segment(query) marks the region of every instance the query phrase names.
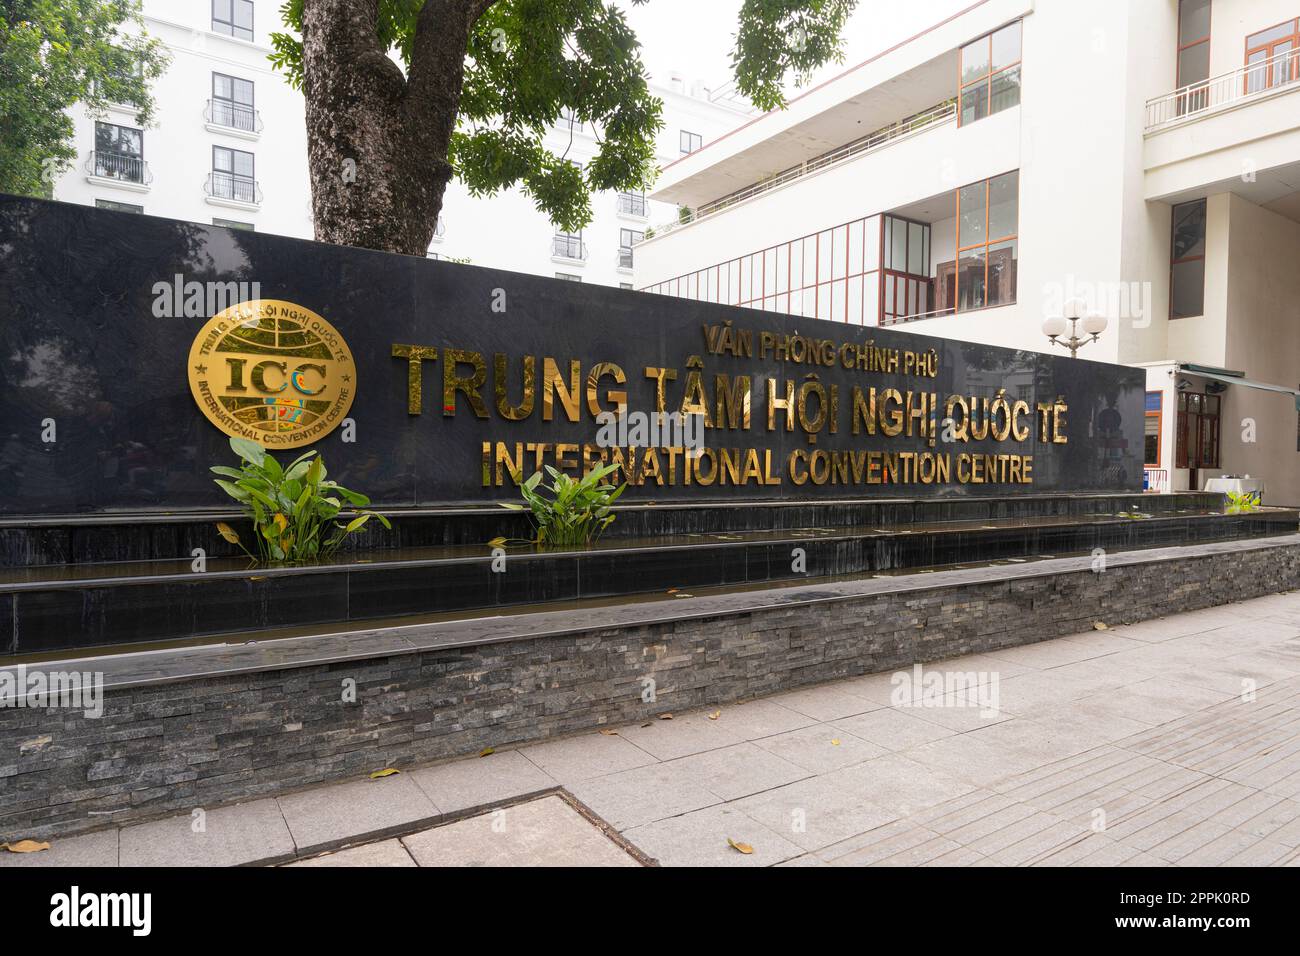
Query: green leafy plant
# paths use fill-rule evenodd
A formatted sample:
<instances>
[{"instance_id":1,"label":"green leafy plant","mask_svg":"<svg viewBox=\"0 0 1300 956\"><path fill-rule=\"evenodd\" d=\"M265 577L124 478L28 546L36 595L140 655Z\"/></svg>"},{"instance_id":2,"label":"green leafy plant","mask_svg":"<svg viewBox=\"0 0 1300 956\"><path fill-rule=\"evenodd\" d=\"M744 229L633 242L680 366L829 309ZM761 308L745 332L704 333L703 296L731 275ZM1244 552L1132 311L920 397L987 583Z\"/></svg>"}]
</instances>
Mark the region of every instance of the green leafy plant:
<instances>
[{"instance_id":1,"label":"green leafy plant","mask_svg":"<svg viewBox=\"0 0 1300 956\"><path fill-rule=\"evenodd\" d=\"M525 503L501 502L502 507L517 511L529 510L536 532L535 544L545 547L565 548L591 545L616 518L610 508L627 487L626 483L617 487L604 480L620 468L618 464L610 464L593 469L578 480L549 466L545 469L552 481L551 485L543 484L543 472L536 472L520 486Z\"/></svg>"},{"instance_id":2,"label":"green leafy plant","mask_svg":"<svg viewBox=\"0 0 1300 956\"><path fill-rule=\"evenodd\" d=\"M391 530L391 524L383 515L367 510L358 511L348 522L336 521L345 501L354 508L369 505L369 498L326 479L325 462L313 451L307 452L284 468L257 442L232 436L229 446L241 458L241 467L214 466L210 470L223 477L215 479L217 485L243 506L254 527L256 554L240 540L238 533L224 522L216 526L224 539L241 547L249 557L262 563L291 563L331 557L347 537L363 528L372 517Z\"/></svg>"},{"instance_id":3,"label":"green leafy plant","mask_svg":"<svg viewBox=\"0 0 1300 956\"><path fill-rule=\"evenodd\" d=\"M1259 510L1261 506L1254 492L1239 492L1227 491L1229 503L1225 510L1226 514L1238 514L1255 512Z\"/></svg>"}]
</instances>

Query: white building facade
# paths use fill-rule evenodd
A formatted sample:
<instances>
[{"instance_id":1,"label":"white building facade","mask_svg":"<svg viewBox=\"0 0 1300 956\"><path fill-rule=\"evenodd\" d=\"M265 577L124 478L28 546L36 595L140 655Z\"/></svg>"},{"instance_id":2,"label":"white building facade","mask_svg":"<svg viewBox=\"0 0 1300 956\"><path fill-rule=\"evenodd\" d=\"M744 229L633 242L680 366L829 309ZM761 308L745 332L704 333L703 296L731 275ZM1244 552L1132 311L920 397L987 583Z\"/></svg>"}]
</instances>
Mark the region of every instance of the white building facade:
<instances>
[{"instance_id":1,"label":"white building facade","mask_svg":"<svg viewBox=\"0 0 1300 956\"><path fill-rule=\"evenodd\" d=\"M951 17L793 99L787 109L757 117L665 169L652 197L692 209L691 221L658 223L636 252L636 287L645 291L1024 349L1052 351L1042 323L1051 314L1104 315L1108 327L1079 356L1147 367L1147 481L1154 491L1199 488L1227 474L1264 480L1268 503L1300 504L1300 43L1299 0L976 0Z\"/></svg>"},{"instance_id":2,"label":"white building facade","mask_svg":"<svg viewBox=\"0 0 1300 956\"><path fill-rule=\"evenodd\" d=\"M145 31L162 40L172 59L168 71L152 90L157 105L154 125L142 130L129 106L95 117L79 106L72 111L79 159L54 185L55 199L127 211L311 239L313 235L303 100L269 64L270 34L284 29L279 17L280 0L143 0ZM579 234L558 233L527 197L513 190L489 199L473 199L459 182L450 183L430 255L523 272L631 288L633 248L650 222L676 215L676 207L635 194L602 193L592 196L593 222ZM711 141L753 113L734 99L676 77L651 90L663 99L665 125L658 143L662 164ZM598 144L591 127L564 122L548 136L547 148L580 164L594 157Z\"/></svg>"}]
</instances>

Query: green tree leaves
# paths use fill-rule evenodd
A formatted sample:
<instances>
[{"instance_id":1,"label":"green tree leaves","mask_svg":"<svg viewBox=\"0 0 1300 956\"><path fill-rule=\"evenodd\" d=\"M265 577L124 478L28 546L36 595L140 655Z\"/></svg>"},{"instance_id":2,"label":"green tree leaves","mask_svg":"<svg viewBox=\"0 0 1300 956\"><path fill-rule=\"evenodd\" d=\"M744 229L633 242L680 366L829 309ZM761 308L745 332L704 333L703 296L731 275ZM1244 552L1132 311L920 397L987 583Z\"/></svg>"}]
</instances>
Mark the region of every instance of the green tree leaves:
<instances>
[{"instance_id":1,"label":"green tree leaves","mask_svg":"<svg viewBox=\"0 0 1300 956\"><path fill-rule=\"evenodd\" d=\"M7 0L0 8L0 129L4 129L0 161L0 191L24 195L50 196L53 180L68 168L78 154L72 119L66 111L78 101L84 102L91 115L102 115L108 103L132 106L142 127L152 120L153 103L148 86L165 72L168 57L160 41L143 36L139 0Z\"/></svg>"}]
</instances>

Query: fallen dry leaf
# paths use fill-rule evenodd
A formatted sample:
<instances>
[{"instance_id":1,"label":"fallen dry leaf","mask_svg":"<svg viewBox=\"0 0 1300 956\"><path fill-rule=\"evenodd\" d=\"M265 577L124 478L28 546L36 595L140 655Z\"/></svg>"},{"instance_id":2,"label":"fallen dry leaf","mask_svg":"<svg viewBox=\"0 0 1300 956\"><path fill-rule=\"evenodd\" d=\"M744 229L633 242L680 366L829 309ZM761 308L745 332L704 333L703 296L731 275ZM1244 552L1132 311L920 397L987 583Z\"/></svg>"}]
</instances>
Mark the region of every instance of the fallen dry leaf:
<instances>
[{"instance_id":1,"label":"fallen dry leaf","mask_svg":"<svg viewBox=\"0 0 1300 956\"><path fill-rule=\"evenodd\" d=\"M664 714L657 715L657 719L662 720L672 720L673 718L672 713L662 713Z\"/></svg>"},{"instance_id":2,"label":"fallen dry leaf","mask_svg":"<svg viewBox=\"0 0 1300 956\"><path fill-rule=\"evenodd\" d=\"M831 741L832 746L839 746L841 743L840 739L834 737Z\"/></svg>"},{"instance_id":3,"label":"fallen dry leaf","mask_svg":"<svg viewBox=\"0 0 1300 956\"><path fill-rule=\"evenodd\" d=\"M753 853L753 848L748 844L742 842L738 842L729 837L727 843L728 841L729 846L743 854L748 855Z\"/></svg>"},{"instance_id":4,"label":"fallen dry leaf","mask_svg":"<svg viewBox=\"0 0 1300 956\"><path fill-rule=\"evenodd\" d=\"M482 750L479 755L481 757L485 757L490 755L494 753L494 748L489 747Z\"/></svg>"},{"instance_id":5,"label":"fallen dry leaf","mask_svg":"<svg viewBox=\"0 0 1300 956\"><path fill-rule=\"evenodd\" d=\"M617 736L619 731L609 728L602 728L598 731L603 735L610 736Z\"/></svg>"},{"instance_id":6,"label":"fallen dry leaf","mask_svg":"<svg viewBox=\"0 0 1300 956\"><path fill-rule=\"evenodd\" d=\"M678 592L680 590L677 588L671 588L666 591L667 594L674 594Z\"/></svg>"},{"instance_id":7,"label":"fallen dry leaf","mask_svg":"<svg viewBox=\"0 0 1300 956\"><path fill-rule=\"evenodd\" d=\"M385 768L374 772L369 775L371 779L378 779L401 773L399 770L392 768Z\"/></svg>"},{"instance_id":8,"label":"fallen dry leaf","mask_svg":"<svg viewBox=\"0 0 1300 956\"><path fill-rule=\"evenodd\" d=\"M228 542L234 544L239 544L239 536L230 525L223 522L218 522L216 526L221 537Z\"/></svg>"},{"instance_id":9,"label":"fallen dry leaf","mask_svg":"<svg viewBox=\"0 0 1300 956\"><path fill-rule=\"evenodd\" d=\"M507 539L503 537L498 537L487 542L488 546L493 548L502 547L507 543Z\"/></svg>"},{"instance_id":10,"label":"fallen dry leaf","mask_svg":"<svg viewBox=\"0 0 1300 956\"><path fill-rule=\"evenodd\" d=\"M717 720L721 714L720 710L712 713L708 715L708 719L713 720Z\"/></svg>"},{"instance_id":11,"label":"fallen dry leaf","mask_svg":"<svg viewBox=\"0 0 1300 956\"><path fill-rule=\"evenodd\" d=\"M1108 629L1106 622L1098 621L1094 622L1093 626L1095 630L1104 630Z\"/></svg>"},{"instance_id":12,"label":"fallen dry leaf","mask_svg":"<svg viewBox=\"0 0 1300 956\"><path fill-rule=\"evenodd\" d=\"M648 721L639 726L643 727L641 728L646 728L651 726L653 725L653 721Z\"/></svg>"},{"instance_id":13,"label":"fallen dry leaf","mask_svg":"<svg viewBox=\"0 0 1300 956\"><path fill-rule=\"evenodd\" d=\"M51 845L47 842L39 842L34 840L26 839L13 844L7 843L0 843L0 848L13 853L30 853L48 850Z\"/></svg>"}]
</instances>

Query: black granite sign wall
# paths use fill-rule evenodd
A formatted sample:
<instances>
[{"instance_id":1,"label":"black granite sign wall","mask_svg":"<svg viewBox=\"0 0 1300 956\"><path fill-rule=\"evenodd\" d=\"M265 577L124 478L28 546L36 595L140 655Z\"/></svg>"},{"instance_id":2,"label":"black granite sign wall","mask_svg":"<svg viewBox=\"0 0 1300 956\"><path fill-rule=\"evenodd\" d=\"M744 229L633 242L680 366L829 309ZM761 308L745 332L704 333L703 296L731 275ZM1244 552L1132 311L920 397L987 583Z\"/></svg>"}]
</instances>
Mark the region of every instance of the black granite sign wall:
<instances>
[{"instance_id":1,"label":"black granite sign wall","mask_svg":"<svg viewBox=\"0 0 1300 956\"><path fill-rule=\"evenodd\" d=\"M984 495L1072 491L1140 491L1144 373L1138 369L777 314L64 204L0 196L0 513L16 515L228 507L206 469L232 460L227 441L190 393L191 364L254 397L243 412L256 416L263 397L273 409L289 384L311 396L328 373L353 399L332 405L340 420L313 443L337 478L388 508L515 499L518 482L546 464L576 475L599 461L620 463L630 486L625 500L699 501ZM191 349L214 314L242 300L286 302L322 318L345 342L348 355L323 353L299 381L292 365L262 373L227 358L193 363Z\"/></svg>"}]
</instances>

